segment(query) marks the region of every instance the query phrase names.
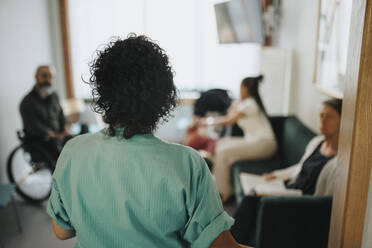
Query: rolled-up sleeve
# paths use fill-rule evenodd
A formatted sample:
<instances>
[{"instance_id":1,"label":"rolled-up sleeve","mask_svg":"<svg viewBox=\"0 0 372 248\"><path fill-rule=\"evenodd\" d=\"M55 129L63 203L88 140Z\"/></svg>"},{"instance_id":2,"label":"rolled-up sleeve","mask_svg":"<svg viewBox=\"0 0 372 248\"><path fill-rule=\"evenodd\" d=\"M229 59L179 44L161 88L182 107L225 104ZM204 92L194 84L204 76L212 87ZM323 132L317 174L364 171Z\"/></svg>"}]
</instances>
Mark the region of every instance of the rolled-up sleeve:
<instances>
[{"instance_id":1,"label":"rolled-up sleeve","mask_svg":"<svg viewBox=\"0 0 372 248\"><path fill-rule=\"evenodd\" d=\"M68 215L67 214L60 196L57 185L57 184L54 178L53 181L53 186L51 192L51 194L48 201L47 208L47 214L56 221L56 224L61 227L68 230L74 230L73 226L72 226Z\"/></svg>"},{"instance_id":2,"label":"rolled-up sleeve","mask_svg":"<svg viewBox=\"0 0 372 248\"><path fill-rule=\"evenodd\" d=\"M196 156L192 161L198 165L192 176L190 182L190 186L189 199L187 199L187 206L189 218L184 230L183 236L186 241L190 243L190 246L199 248L208 247L222 232L230 229L234 222L234 220L224 211L217 188L209 170L203 159L199 156Z\"/></svg>"}]
</instances>

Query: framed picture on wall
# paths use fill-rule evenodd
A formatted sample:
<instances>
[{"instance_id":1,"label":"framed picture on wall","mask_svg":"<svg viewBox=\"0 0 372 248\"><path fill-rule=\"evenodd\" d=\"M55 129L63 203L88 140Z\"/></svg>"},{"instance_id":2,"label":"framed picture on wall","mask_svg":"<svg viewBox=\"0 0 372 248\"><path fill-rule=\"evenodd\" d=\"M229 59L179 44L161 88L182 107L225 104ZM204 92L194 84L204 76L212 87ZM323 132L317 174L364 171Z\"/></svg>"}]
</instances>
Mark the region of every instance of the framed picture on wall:
<instances>
[{"instance_id":1,"label":"framed picture on wall","mask_svg":"<svg viewBox=\"0 0 372 248\"><path fill-rule=\"evenodd\" d=\"M317 43L314 79L314 84L315 88L328 95L338 98L342 98L346 72L350 25L351 19L351 15L352 1L348 0L319 0L319 11L318 24Z\"/></svg>"}]
</instances>

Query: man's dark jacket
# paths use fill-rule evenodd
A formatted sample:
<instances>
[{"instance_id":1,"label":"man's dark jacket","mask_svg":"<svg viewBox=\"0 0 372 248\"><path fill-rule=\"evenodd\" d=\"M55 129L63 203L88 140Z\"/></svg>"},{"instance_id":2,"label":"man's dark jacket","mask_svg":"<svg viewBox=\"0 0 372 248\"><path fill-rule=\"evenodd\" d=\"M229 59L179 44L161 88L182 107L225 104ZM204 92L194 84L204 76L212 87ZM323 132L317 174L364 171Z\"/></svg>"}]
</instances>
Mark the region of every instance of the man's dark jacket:
<instances>
[{"instance_id":1,"label":"man's dark jacket","mask_svg":"<svg viewBox=\"0 0 372 248\"><path fill-rule=\"evenodd\" d=\"M61 106L60 106L58 97L56 93L52 93L51 95L44 99L40 97L40 96L34 87L30 93L25 96L20 105L20 112L22 117L24 130L27 138L38 139L46 139L48 136L48 132L51 131L58 133L63 132L66 122Z\"/></svg>"}]
</instances>

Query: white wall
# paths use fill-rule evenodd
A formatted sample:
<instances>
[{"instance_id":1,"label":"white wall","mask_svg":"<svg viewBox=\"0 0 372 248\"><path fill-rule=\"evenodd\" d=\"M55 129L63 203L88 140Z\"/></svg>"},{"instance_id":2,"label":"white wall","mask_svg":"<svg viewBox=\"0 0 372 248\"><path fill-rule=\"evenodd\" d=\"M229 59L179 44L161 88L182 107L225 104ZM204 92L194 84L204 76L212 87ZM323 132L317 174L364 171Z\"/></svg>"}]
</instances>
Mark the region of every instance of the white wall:
<instances>
[{"instance_id":1,"label":"white wall","mask_svg":"<svg viewBox=\"0 0 372 248\"><path fill-rule=\"evenodd\" d=\"M22 98L32 87L34 83L34 75L36 67L41 64L55 64L58 72L56 79L56 86L59 92L63 94L61 63L57 58L60 57L60 48L58 51L58 39L51 34L60 33L55 30L58 23L56 4L57 0L0 0L0 7L0 80L1 84L0 99L0 181L5 181L5 175L6 159L12 148L14 148L18 142L16 136L16 130L21 129L22 125L21 119L19 113L19 104Z\"/></svg>"},{"instance_id":2,"label":"white wall","mask_svg":"<svg viewBox=\"0 0 372 248\"><path fill-rule=\"evenodd\" d=\"M86 84L82 83L81 76L86 80L89 75L88 65L95 50L102 44L106 43L111 36L120 36L124 37L130 32L147 35L158 42L161 47L165 50L176 73L174 80L179 89L207 89L213 87L229 88L237 95L241 79L247 76L257 75L260 70L259 62L260 56L260 45L251 43L239 44L226 44L222 45L218 43L215 15L213 5L217 0L140 0L136 1L128 0L80 0L78 1L70 1L70 18L73 72L77 97L85 98L90 97L90 89Z\"/></svg>"},{"instance_id":3,"label":"white wall","mask_svg":"<svg viewBox=\"0 0 372 248\"><path fill-rule=\"evenodd\" d=\"M299 119L312 129L318 132L319 113L321 108L321 102L329 97L318 92L313 86L313 79L316 45L317 20L318 12L318 1L310 0L299 1L297 0L286 0L282 2L283 7L281 28L278 41L280 47L293 49L292 84L290 102L290 113L297 115Z\"/></svg>"},{"instance_id":4,"label":"white wall","mask_svg":"<svg viewBox=\"0 0 372 248\"><path fill-rule=\"evenodd\" d=\"M239 97L240 84L242 79L248 76L257 76L261 71L260 67L261 45L256 43L222 44L218 44L218 39L216 21L214 9L214 4L222 1L220 0L205 0L200 2L201 15L200 20L200 28L202 33L202 43L200 48L203 56L202 60L201 82L204 88L226 88L232 91L235 96Z\"/></svg>"}]
</instances>

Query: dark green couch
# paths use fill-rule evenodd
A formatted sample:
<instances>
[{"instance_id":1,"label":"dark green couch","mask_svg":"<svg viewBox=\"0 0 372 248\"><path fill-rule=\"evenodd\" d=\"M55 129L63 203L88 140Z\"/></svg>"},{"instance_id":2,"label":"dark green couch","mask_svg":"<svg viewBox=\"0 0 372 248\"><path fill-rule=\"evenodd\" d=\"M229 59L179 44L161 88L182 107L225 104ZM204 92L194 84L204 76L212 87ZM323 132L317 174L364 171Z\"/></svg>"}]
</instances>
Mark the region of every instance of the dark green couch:
<instances>
[{"instance_id":1,"label":"dark green couch","mask_svg":"<svg viewBox=\"0 0 372 248\"><path fill-rule=\"evenodd\" d=\"M298 162L304 153L307 144L316 134L302 124L296 117L292 116L285 117L279 116L281 117L270 117L270 121L272 125L278 144L278 151L273 157L263 160L258 160L240 161L233 164L232 171L232 178L237 204L241 202L244 196L244 194L240 182L240 178L239 176L241 172L245 172L255 174L261 174L275 170L285 168ZM236 135L239 131L236 130L232 133Z\"/></svg>"},{"instance_id":2,"label":"dark green couch","mask_svg":"<svg viewBox=\"0 0 372 248\"><path fill-rule=\"evenodd\" d=\"M239 243L252 246L256 248L274 248L278 247L295 248L327 248L331 212L332 200L330 196L308 196L290 197L282 197L278 196L266 197L246 196L236 210L234 215L235 223L231 228L231 232L234 237Z\"/></svg>"},{"instance_id":3,"label":"dark green couch","mask_svg":"<svg viewBox=\"0 0 372 248\"><path fill-rule=\"evenodd\" d=\"M244 196L240 182L239 173L244 172L256 174L261 174L278 169L285 168L298 162L304 153L307 144L316 134L305 126L294 116L287 117L270 117L270 121L273 127L278 143L278 151L274 156L266 160L246 161L242 161L238 162L233 165L233 182L238 206L234 215L236 221L231 230L233 235L240 243L253 246L257 248L284 247L288 248L295 247L307 248L308 247L326 248L327 244L331 210L332 201L332 197L316 196L280 197L281 196L266 197Z\"/></svg>"}]
</instances>

